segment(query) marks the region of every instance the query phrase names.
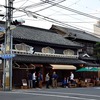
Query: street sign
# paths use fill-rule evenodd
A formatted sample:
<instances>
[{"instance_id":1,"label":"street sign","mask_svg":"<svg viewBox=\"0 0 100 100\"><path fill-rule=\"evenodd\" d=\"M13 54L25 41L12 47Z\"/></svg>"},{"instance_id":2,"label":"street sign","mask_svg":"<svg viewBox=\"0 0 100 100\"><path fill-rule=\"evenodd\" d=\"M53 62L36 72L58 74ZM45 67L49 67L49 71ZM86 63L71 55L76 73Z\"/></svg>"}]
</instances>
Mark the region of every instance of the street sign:
<instances>
[{"instance_id":1,"label":"street sign","mask_svg":"<svg viewBox=\"0 0 100 100\"><path fill-rule=\"evenodd\" d=\"M3 59L9 59L15 57L15 54L1 54L0 57Z\"/></svg>"},{"instance_id":2,"label":"street sign","mask_svg":"<svg viewBox=\"0 0 100 100\"><path fill-rule=\"evenodd\" d=\"M0 27L0 32L4 32L5 34L5 28L4 27Z\"/></svg>"}]
</instances>

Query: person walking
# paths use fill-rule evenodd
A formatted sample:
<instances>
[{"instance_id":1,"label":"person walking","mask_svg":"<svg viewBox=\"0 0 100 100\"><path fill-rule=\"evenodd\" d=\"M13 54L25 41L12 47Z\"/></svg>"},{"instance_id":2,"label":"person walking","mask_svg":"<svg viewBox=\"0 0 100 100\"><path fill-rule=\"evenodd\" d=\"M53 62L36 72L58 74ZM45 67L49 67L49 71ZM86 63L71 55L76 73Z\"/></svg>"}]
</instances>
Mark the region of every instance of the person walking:
<instances>
[{"instance_id":1,"label":"person walking","mask_svg":"<svg viewBox=\"0 0 100 100\"><path fill-rule=\"evenodd\" d=\"M45 78L46 84L46 88L49 88L50 80L50 78L49 73L47 73Z\"/></svg>"}]
</instances>

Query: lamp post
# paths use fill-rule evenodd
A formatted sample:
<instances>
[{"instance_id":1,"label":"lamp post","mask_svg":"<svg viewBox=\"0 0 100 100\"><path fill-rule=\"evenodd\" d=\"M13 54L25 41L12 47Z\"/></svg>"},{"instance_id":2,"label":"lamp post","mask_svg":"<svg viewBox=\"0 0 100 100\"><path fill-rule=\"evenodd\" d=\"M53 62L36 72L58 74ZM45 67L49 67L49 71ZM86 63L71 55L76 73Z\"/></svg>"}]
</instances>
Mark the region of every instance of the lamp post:
<instances>
[{"instance_id":1,"label":"lamp post","mask_svg":"<svg viewBox=\"0 0 100 100\"><path fill-rule=\"evenodd\" d=\"M12 20L13 16L12 18L13 14L13 1L15 0L5 0L6 15L6 24L5 22L6 27L5 30L6 28L5 38L4 49L5 47L4 54L4 55L8 54L12 55L12 33L11 35L12 31L10 29L11 24ZM12 57L8 58L5 57L4 59L3 74L3 90L6 91L8 90L9 91L13 90L12 89Z\"/></svg>"}]
</instances>

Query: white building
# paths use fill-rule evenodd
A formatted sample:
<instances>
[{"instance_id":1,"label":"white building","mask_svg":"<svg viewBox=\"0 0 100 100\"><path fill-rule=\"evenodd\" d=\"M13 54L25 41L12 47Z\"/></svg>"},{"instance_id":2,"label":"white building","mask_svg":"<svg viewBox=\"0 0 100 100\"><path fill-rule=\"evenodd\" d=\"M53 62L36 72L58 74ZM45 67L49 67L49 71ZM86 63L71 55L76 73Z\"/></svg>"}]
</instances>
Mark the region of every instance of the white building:
<instances>
[{"instance_id":1,"label":"white building","mask_svg":"<svg viewBox=\"0 0 100 100\"><path fill-rule=\"evenodd\" d=\"M99 37L100 35L100 21L97 21L96 25L95 23L94 26L94 33L96 33Z\"/></svg>"}]
</instances>

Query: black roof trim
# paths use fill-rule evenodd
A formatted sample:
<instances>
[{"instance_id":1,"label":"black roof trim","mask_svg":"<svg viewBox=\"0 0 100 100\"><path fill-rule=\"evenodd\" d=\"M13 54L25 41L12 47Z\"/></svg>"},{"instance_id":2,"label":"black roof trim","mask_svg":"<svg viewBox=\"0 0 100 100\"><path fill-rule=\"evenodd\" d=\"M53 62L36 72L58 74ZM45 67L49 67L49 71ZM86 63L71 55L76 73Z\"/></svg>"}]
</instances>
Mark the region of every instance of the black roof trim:
<instances>
[{"instance_id":1,"label":"black roof trim","mask_svg":"<svg viewBox=\"0 0 100 100\"><path fill-rule=\"evenodd\" d=\"M57 64L83 64L87 63L83 61L78 59L72 58L66 58L52 57L41 56L27 55L18 55L12 59L14 60L12 61L21 62L34 63L46 63L50 64L48 63Z\"/></svg>"}]
</instances>

